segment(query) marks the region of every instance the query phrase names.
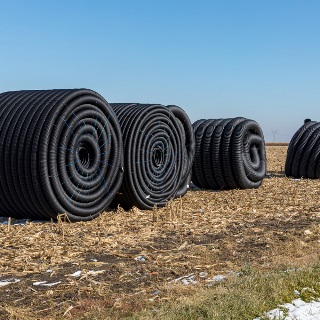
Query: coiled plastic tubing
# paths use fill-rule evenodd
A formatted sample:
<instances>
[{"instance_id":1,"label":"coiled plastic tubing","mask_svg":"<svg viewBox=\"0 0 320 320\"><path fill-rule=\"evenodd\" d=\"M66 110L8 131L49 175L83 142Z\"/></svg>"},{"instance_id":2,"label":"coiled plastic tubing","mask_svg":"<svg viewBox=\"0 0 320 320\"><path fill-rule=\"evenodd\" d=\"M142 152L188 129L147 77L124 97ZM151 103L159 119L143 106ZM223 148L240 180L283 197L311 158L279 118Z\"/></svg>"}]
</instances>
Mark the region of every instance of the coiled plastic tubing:
<instances>
[{"instance_id":1,"label":"coiled plastic tubing","mask_svg":"<svg viewBox=\"0 0 320 320\"><path fill-rule=\"evenodd\" d=\"M56 219L59 214L65 213L70 221L85 221L97 217L110 203L120 187L123 176L123 151L121 131L118 121L113 111L105 99L96 92L85 89L76 89L72 90L43 90L6 92L0 95L0 215L18 218Z\"/></svg>"},{"instance_id":2,"label":"coiled plastic tubing","mask_svg":"<svg viewBox=\"0 0 320 320\"><path fill-rule=\"evenodd\" d=\"M193 129L190 121L186 113L180 107L174 106L169 106L145 104L116 104L110 103L118 118L123 135L124 151L124 178L122 186L114 201L114 204L121 204L125 209L135 206L141 209L151 209L155 206L160 207L165 206L168 200L184 195L187 191L188 185L191 178L191 172L195 149Z\"/></svg>"},{"instance_id":3,"label":"coiled plastic tubing","mask_svg":"<svg viewBox=\"0 0 320 320\"><path fill-rule=\"evenodd\" d=\"M320 122L308 120L296 131L289 144L287 154L285 168L285 174L290 177L299 178L320 179Z\"/></svg>"},{"instance_id":4,"label":"coiled plastic tubing","mask_svg":"<svg viewBox=\"0 0 320 320\"><path fill-rule=\"evenodd\" d=\"M202 119L195 122L193 126L195 134L196 146L195 158L192 173L192 182L197 186L201 188L221 190L219 189L252 188L258 188L266 174L266 154L264 136L261 128L257 122L246 118L237 117L232 119L212 119L206 120Z\"/></svg>"}]
</instances>

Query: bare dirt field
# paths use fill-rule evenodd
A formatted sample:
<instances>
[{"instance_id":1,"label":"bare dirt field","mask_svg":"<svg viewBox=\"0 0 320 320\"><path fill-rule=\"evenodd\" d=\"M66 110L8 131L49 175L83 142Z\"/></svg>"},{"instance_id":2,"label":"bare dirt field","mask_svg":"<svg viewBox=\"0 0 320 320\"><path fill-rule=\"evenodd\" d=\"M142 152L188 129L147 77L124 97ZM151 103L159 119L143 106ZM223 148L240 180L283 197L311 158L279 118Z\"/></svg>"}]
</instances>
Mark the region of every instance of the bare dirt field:
<instances>
[{"instance_id":1,"label":"bare dirt field","mask_svg":"<svg viewBox=\"0 0 320 320\"><path fill-rule=\"evenodd\" d=\"M320 246L320 180L296 180L285 177L283 173L287 146L267 146L268 174L260 188L253 190L212 191L190 190L186 196L171 203L165 208L148 211L141 211L135 208L128 212L121 209L103 214L94 221L83 223L28 222L22 225L14 225L15 220L7 225L0 224L0 319L42 319L79 318L86 312L95 308L112 308L123 312L136 311L190 294L199 288L212 284L214 276L237 272L249 264L267 270L276 265L286 268L291 265L308 263L317 257Z\"/></svg>"}]
</instances>

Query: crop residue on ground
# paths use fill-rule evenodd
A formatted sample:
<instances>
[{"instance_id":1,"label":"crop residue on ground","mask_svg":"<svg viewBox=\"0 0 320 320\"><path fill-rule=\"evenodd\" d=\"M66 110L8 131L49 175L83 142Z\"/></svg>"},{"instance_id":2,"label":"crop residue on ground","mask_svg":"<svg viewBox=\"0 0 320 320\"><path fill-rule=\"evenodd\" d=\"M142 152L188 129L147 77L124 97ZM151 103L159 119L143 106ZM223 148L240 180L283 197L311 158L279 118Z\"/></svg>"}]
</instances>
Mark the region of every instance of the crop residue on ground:
<instances>
[{"instance_id":1,"label":"crop residue on ground","mask_svg":"<svg viewBox=\"0 0 320 320\"><path fill-rule=\"evenodd\" d=\"M260 188L252 190L204 191L194 188L184 197L168 204L165 208L143 211L135 208L128 212L121 209L105 213L91 222L81 223L24 222L20 224L0 218L0 284L0 318L14 316L27 319L32 316L56 319L66 313L70 316L80 314L87 309L98 305L139 310L149 304L161 303L195 291L200 287L213 285L215 279L231 276L245 265L250 264L265 270L275 265L289 265L296 262L307 263L318 253L320 244L320 207L319 203L320 180L288 179L283 174L287 146L267 146L268 174Z\"/></svg>"}]
</instances>

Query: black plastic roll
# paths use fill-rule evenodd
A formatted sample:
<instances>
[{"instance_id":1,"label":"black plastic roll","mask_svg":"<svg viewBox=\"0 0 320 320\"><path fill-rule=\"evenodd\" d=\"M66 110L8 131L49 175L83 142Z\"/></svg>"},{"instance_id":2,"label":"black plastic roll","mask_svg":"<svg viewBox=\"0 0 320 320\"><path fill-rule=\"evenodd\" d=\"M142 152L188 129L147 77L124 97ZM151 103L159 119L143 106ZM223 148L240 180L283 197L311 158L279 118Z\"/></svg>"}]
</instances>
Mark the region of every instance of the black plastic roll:
<instances>
[{"instance_id":1,"label":"black plastic roll","mask_svg":"<svg viewBox=\"0 0 320 320\"><path fill-rule=\"evenodd\" d=\"M193 125L195 137L195 158L192 171L192 183L201 188L218 190L222 189L249 188L258 188L266 174L266 156L264 136L262 130L257 122L247 119L238 117L231 119L204 119L196 121Z\"/></svg>"},{"instance_id":2,"label":"black plastic roll","mask_svg":"<svg viewBox=\"0 0 320 320\"><path fill-rule=\"evenodd\" d=\"M103 97L93 91L85 89L73 90L43 90L7 92L0 95L0 216L9 216L17 218L56 219L58 214L66 213L67 217L70 221L86 221L94 218L108 206L120 187L123 176L123 150L121 130L113 111Z\"/></svg>"},{"instance_id":3,"label":"black plastic roll","mask_svg":"<svg viewBox=\"0 0 320 320\"><path fill-rule=\"evenodd\" d=\"M123 135L124 151L124 167L125 171L123 183L119 193L116 197L114 203L115 205L119 204L126 209L135 206L141 209L151 209L155 206L160 207L164 206L168 200L185 194L191 178L191 171L194 154L194 137L191 123L187 115L180 107L174 106L169 106L145 104L110 104L118 117L121 127Z\"/></svg>"},{"instance_id":4,"label":"black plastic roll","mask_svg":"<svg viewBox=\"0 0 320 320\"><path fill-rule=\"evenodd\" d=\"M296 178L301 178L320 179L320 122L312 121L310 119L306 119L304 123L293 136L289 144L286 160L285 169L285 175Z\"/></svg>"}]
</instances>

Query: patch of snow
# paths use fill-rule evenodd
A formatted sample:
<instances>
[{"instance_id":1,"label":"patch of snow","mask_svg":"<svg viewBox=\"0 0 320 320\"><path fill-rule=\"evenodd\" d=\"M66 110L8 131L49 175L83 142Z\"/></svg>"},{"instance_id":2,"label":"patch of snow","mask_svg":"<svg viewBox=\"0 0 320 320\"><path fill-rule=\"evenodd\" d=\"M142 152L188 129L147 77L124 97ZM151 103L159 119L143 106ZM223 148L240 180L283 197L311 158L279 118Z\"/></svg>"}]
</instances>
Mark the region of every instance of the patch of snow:
<instances>
[{"instance_id":1,"label":"patch of snow","mask_svg":"<svg viewBox=\"0 0 320 320\"><path fill-rule=\"evenodd\" d=\"M41 281L37 282L34 282L33 284L34 286L38 286L43 284L47 282L45 281Z\"/></svg>"},{"instance_id":2,"label":"patch of snow","mask_svg":"<svg viewBox=\"0 0 320 320\"><path fill-rule=\"evenodd\" d=\"M0 283L0 287L1 287L12 284L19 282L20 282L20 280L15 278L10 278L12 279L1 280Z\"/></svg>"},{"instance_id":3,"label":"patch of snow","mask_svg":"<svg viewBox=\"0 0 320 320\"><path fill-rule=\"evenodd\" d=\"M208 273L206 272L200 272L199 275L200 278L206 278L208 275Z\"/></svg>"},{"instance_id":4,"label":"patch of snow","mask_svg":"<svg viewBox=\"0 0 320 320\"><path fill-rule=\"evenodd\" d=\"M193 284L197 284L199 282L194 280L195 276L193 275L189 277L181 280L181 283L185 285Z\"/></svg>"},{"instance_id":5,"label":"patch of snow","mask_svg":"<svg viewBox=\"0 0 320 320\"><path fill-rule=\"evenodd\" d=\"M212 281L216 282L220 282L226 279L226 276L222 275L217 275L213 277L212 276Z\"/></svg>"},{"instance_id":6,"label":"patch of snow","mask_svg":"<svg viewBox=\"0 0 320 320\"><path fill-rule=\"evenodd\" d=\"M92 275L101 274L107 271L105 270L100 270L94 271L96 270L91 270L89 271L88 271L86 275Z\"/></svg>"},{"instance_id":7,"label":"patch of snow","mask_svg":"<svg viewBox=\"0 0 320 320\"><path fill-rule=\"evenodd\" d=\"M173 280L168 283L170 283L174 282L175 283L180 282L185 285L193 284L197 284L199 282L194 280L195 276L193 272L192 274L186 275Z\"/></svg>"},{"instance_id":8,"label":"patch of snow","mask_svg":"<svg viewBox=\"0 0 320 320\"><path fill-rule=\"evenodd\" d=\"M56 282L52 283L47 283L47 281L40 281L38 282L34 282L33 285L36 286L42 286L51 287L57 285L61 283L61 281Z\"/></svg>"},{"instance_id":9,"label":"patch of snow","mask_svg":"<svg viewBox=\"0 0 320 320\"><path fill-rule=\"evenodd\" d=\"M79 277L81 275L82 271L77 271L72 274L68 274L67 276L75 277Z\"/></svg>"},{"instance_id":10,"label":"patch of snow","mask_svg":"<svg viewBox=\"0 0 320 320\"><path fill-rule=\"evenodd\" d=\"M306 291L312 292L312 293L316 294L316 292L313 288L305 287L301 289L301 293L305 292Z\"/></svg>"},{"instance_id":11,"label":"patch of snow","mask_svg":"<svg viewBox=\"0 0 320 320\"><path fill-rule=\"evenodd\" d=\"M209 287L212 286L214 282L215 283L221 282L227 279L228 278L224 275L217 275L211 278L212 279L207 279L206 282L208 283L205 285Z\"/></svg>"},{"instance_id":12,"label":"patch of snow","mask_svg":"<svg viewBox=\"0 0 320 320\"><path fill-rule=\"evenodd\" d=\"M51 283L47 283L41 284L44 286L51 287L57 285L61 283L61 281L56 281L58 282Z\"/></svg>"},{"instance_id":13,"label":"patch of snow","mask_svg":"<svg viewBox=\"0 0 320 320\"><path fill-rule=\"evenodd\" d=\"M293 269L289 269L282 271L286 273L294 272L300 270L299 268L291 268Z\"/></svg>"},{"instance_id":14,"label":"patch of snow","mask_svg":"<svg viewBox=\"0 0 320 320\"><path fill-rule=\"evenodd\" d=\"M320 319L320 301L305 302L299 298L299 299L294 300L290 303L283 304L278 308L272 310L266 313L264 316L271 320L272 319L295 320L313 320ZM287 309L287 312L283 313L283 309ZM256 320L260 320L261 317L253 319Z\"/></svg>"},{"instance_id":15,"label":"patch of snow","mask_svg":"<svg viewBox=\"0 0 320 320\"><path fill-rule=\"evenodd\" d=\"M135 256L134 260L142 262L145 262L146 261L146 257L145 257L141 255L136 257Z\"/></svg>"}]
</instances>

